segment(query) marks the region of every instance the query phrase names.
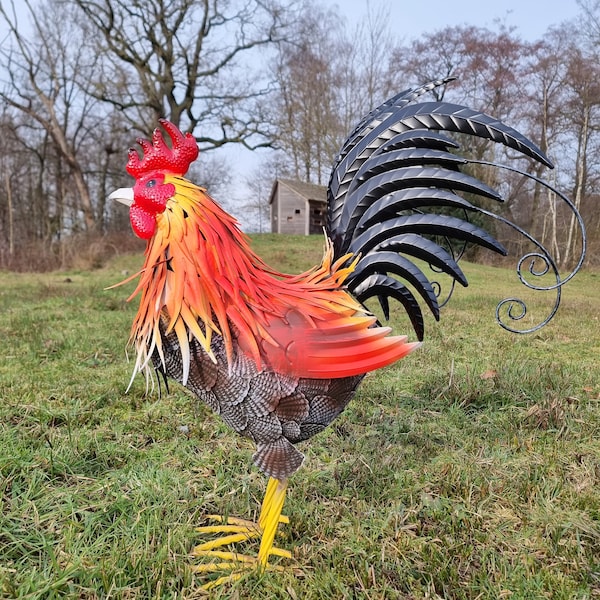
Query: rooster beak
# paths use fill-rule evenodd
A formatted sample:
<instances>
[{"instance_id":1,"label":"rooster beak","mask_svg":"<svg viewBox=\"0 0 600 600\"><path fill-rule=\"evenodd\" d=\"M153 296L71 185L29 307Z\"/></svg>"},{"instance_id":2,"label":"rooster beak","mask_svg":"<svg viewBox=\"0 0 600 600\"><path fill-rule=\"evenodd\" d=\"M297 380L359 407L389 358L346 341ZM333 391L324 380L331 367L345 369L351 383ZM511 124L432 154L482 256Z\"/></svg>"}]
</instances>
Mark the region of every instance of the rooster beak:
<instances>
[{"instance_id":1,"label":"rooster beak","mask_svg":"<svg viewBox=\"0 0 600 600\"><path fill-rule=\"evenodd\" d=\"M129 207L132 205L134 199L133 192L133 188L120 188L111 193L108 197L110 200L114 200L123 204Z\"/></svg>"}]
</instances>

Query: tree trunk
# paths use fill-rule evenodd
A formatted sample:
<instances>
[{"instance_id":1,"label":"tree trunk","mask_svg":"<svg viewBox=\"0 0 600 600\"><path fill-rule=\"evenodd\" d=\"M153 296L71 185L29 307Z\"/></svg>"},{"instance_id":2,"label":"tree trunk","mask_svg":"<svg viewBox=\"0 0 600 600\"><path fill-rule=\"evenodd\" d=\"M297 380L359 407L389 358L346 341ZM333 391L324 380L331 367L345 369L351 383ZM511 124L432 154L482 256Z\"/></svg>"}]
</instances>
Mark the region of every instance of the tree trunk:
<instances>
[{"instance_id":1,"label":"tree trunk","mask_svg":"<svg viewBox=\"0 0 600 600\"><path fill-rule=\"evenodd\" d=\"M576 168L576 178L573 202L578 211L580 207L587 175L587 154L589 135L590 116L591 106L588 104L584 106L583 121L578 143L578 148ZM565 245L565 250L561 266L566 267L574 254L576 220L575 213L572 213L570 219L567 231L567 239Z\"/></svg>"},{"instance_id":2,"label":"tree trunk","mask_svg":"<svg viewBox=\"0 0 600 600\"><path fill-rule=\"evenodd\" d=\"M10 176L7 171L5 174L5 182L7 197L8 222L9 226L9 255L11 258L14 254L14 219L12 201L12 190L10 180Z\"/></svg>"}]
</instances>

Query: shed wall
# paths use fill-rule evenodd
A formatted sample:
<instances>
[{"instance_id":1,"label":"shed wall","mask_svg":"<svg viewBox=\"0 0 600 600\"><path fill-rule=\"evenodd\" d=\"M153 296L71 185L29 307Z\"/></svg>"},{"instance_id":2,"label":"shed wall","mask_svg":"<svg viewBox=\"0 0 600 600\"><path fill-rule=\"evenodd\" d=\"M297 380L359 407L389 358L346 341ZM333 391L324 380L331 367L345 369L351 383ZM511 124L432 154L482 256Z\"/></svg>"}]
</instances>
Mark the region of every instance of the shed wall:
<instances>
[{"instance_id":1,"label":"shed wall","mask_svg":"<svg viewBox=\"0 0 600 600\"><path fill-rule=\"evenodd\" d=\"M307 202L303 197L291 190L285 186L279 185L277 192L278 216L278 228L272 230L284 234L291 234L306 235L306 218Z\"/></svg>"}]
</instances>

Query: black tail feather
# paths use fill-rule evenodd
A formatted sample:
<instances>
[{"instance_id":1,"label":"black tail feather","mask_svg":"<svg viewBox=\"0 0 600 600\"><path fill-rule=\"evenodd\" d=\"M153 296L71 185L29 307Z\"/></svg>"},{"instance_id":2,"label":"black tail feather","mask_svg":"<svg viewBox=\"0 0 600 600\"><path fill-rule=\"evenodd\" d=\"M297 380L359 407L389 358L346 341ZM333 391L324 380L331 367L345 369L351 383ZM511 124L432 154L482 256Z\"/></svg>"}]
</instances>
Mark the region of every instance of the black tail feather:
<instances>
[{"instance_id":1,"label":"black tail feather","mask_svg":"<svg viewBox=\"0 0 600 600\"><path fill-rule=\"evenodd\" d=\"M365 211L357 222L354 232L354 237L362 233L373 224L395 217L403 211L408 211L436 207L446 207L465 210L478 210L471 203L449 190L430 187L413 187L394 191L385 195L372 203Z\"/></svg>"},{"instance_id":2,"label":"black tail feather","mask_svg":"<svg viewBox=\"0 0 600 600\"><path fill-rule=\"evenodd\" d=\"M404 307L410 319L412 325L419 340L422 340L424 335L424 320L422 311L418 302L410 290L404 285L396 279L384 274L377 274L369 277L353 289L353 293L360 302L364 303L369 299L375 296L378 297L386 319L389 319L389 306L387 300L389 298L393 298L400 302Z\"/></svg>"},{"instance_id":3,"label":"black tail feather","mask_svg":"<svg viewBox=\"0 0 600 600\"><path fill-rule=\"evenodd\" d=\"M412 285L421 295L433 314L439 317L439 308L435 292L430 282L422 271L411 261L395 251L380 251L368 254L360 261L353 274L351 290L356 288L368 277L374 274L390 273L397 275Z\"/></svg>"},{"instance_id":4,"label":"black tail feather","mask_svg":"<svg viewBox=\"0 0 600 600\"><path fill-rule=\"evenodd\" d=\"M412 259L426 261L431 267L445 273L464 286L467 281L454 256L438 243L438 238L473 243L506 255L506 249L483 229L468 221L468 215L479 213L488 217L495 215L458 195L463 193L503 201L499 193L479 180L461 171L462 166L475 162L451 152L459 147L446 133L465 134L497 142L549 167L551 163L538 147L516 130L485 114L459 105L443 102L413 102L422 94L448 81L440 80L397 95L375 109L361 121L343 145L331 175L328 192L328 231L337 256L349 253L361 256L357 266L347 281L348 288L361 302L377 296L385 317L389 316L389 298L394 298L404 306L419 338L423 336L423 315L416 297L398 278L411 285L423 299L435 317L440 317L435 287ZM463 214L464 218L439 213L442 208L453 209L453 214ZM493 167L504 168L500 164L491 163Z\"/></svg>"},{"instance_id":5,"label":"black tail feather","mask_svg":"<svg viewBox=\"0 0 600 600\"><path fill-rule=\"evenodd\" d=\"M397 235L387 239L379 244L373 249L376 251L391 251L412 256L445 273L461 284L466 287L468 282L462 270L451 254L438 244L428 239L416 234L409 233Z\"/></svg>"},{"instance_id":6,"label":"black tail feather","mask_svg":"<svg viewBox=\"0 0 600 600\"><path fill-rule=\"evenodd\" d=\"M379 244L388 238L401 233L415 233L425 235L441 236L474 243L504 255L506 255L506 249L486 231L470 222L452 216L433 213L429 214L422 214L418 213L394 218L375 224L351 241L348 252L361 255L365 259L367 254Z\"/></svg>"},{"instance_id":7,"label":"black tail feather","mask_svg":"<svg viewBox=\"0 0 600 600\"><path fill-rule=\"evenodd\" d=\"M370 177L353 189L349 190L339 221L340 232L339 237L341 244L340 253L344 253L347 249L356 235L356 227L364 213L375 201L390 193L400 189L419 187L427 187L450 190L456 190L479 195L499 201L503 200L501 196L494 190L475 178L461 172L447 169L443 167L423 166L409 166L376 174Z\"/></svg>"}]
</instances>

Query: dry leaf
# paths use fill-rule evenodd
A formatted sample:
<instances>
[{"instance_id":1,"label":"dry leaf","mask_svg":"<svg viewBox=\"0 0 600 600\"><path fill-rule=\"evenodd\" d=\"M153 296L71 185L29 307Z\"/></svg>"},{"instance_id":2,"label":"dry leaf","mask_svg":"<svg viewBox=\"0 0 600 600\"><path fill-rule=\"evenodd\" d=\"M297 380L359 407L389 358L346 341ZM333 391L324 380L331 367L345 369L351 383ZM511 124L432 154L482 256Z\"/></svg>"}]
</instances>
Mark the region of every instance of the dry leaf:
<instances>
[{"instance_id":1,"label":"dry leaf","mask_svg":"<svg viewBox=\"0 0 600 600\"><path fill-rule=\"evenodd\" d=\"M498 374L496 370L495 370L489 369L491 370L487 370L480 375L480 378L483 380L493 379L496 378Z\"/></svg>"}]
</instances>

